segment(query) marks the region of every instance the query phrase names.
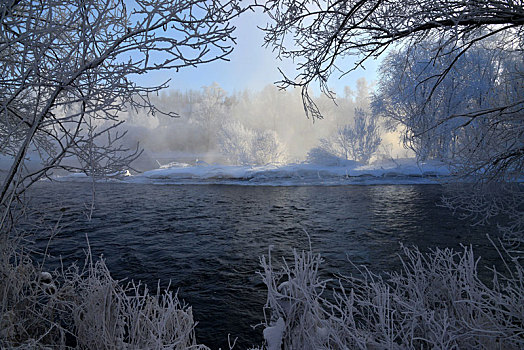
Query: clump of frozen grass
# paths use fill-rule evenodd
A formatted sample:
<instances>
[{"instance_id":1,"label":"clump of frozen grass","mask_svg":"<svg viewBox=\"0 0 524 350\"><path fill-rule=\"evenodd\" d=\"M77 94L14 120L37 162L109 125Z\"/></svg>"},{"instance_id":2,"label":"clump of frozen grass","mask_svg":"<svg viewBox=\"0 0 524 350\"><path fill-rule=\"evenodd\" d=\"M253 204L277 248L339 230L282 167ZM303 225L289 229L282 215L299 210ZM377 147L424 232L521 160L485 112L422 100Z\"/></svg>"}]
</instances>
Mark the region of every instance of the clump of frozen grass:
<instances>
[{"instance_id":1,"label":"clump of frozen grass","mask_svg":"<svg viewBox=\"0 0 524 350\"><path fill-rule=\"evenodd\" d=\"M403 247L402 267L400 271L382 276L361 267L357 276L339 277L337 285L330 296L326 296L326 286L329 281L320 279L318 271L322 261L321 257L310 252L294 252L294 262L285 264L278 270L272 266L271 258L262 257L261 264L264 270L261 274L268 291L266 307L270 309L270 317L266 318L264 335L268 349L464 349L524 349L524 282L522 264L516 259L506 261L507 271L503 274L493 270L493 279L489 287L478 278L478 261L474 257L471 247L458 252L448 249L436 249L425 255L417 249Z\"/></svg>"},{"instance_id":2,"label":"clump of frozen grass","mask_svg":"<svg viewBox=\"0 0 524 350\"><path fill-rule=\"evenodd\" d=\"M39 319L46 311L42 299L46 299L46 295L39 283L39 274L26 254L17 251L18 241L2 235L0 241L0 348L8 348L32 340L36 343L36 339L29 339L28 333L38 334L38 338L47 336L53 329L49 322L43 322ZM30 348L37 348L36 345Z\"/></svg>"},{"instance_id":3,"label":"clump of frozen grass","mask_svg":"<svg viewBox=\"0 0 524 350\"><path fill-rule=\"evenodd\" d=\"M181 304L176 295L167 290L162 291L158 286L156 293L151 293L147 286L131 282L125 285L113 279L102 258L93 263L88 254L88 263L81 269L76 266L50 274L39 270L38 266L33 263L27 253L18 249L17 243L11 241L1 245L0 273L1 277L0 290L0 348L13 348L38 349L74 347L84 349L208 349L196 343L193 317L191 308Z\"/></svg>"},{"instance_id":4,"label":"clump of frozen grass","mask_svg":"<svg viewBox=\"0 0 524 350\"><path fill-rule=\"evenodd\" d=\"M298 252L294 250L294 261L290 266L286 260L281 270L275 271L271 263L271 251L267 260L263 255L261 262L264 272L262 278L268 289L266 308L271 310L270 318L265 317L266 328L264 334L268 350L280 349L281 345L286 349L318 349L323 343L323 337L326 333L326 325L325 313L323 305L326 301L323 295L328 281L318 278L318 270L322 260L319 255L313 255L312 253Z\"/></svg>"},{"instance_id":5,"label":"clump of frozen grass","mask_svg":"<svg viewBox=\"0 0 524 350\"><path fill-rule=\"evenodd\" d=\"M112 278L103 260L99 260L88 269L87 277L75 270L71 270L64 286L65 290L74 298L71 308L71 312L77 341L80 348L95 349L191 349L204 348L196 345L194 333L194 323L191 308L182 306L176 295L168 291L161 292L159 286L155 294L151 293L146 286L132 282L123 286Z\"/></svg>"}]
</instances>

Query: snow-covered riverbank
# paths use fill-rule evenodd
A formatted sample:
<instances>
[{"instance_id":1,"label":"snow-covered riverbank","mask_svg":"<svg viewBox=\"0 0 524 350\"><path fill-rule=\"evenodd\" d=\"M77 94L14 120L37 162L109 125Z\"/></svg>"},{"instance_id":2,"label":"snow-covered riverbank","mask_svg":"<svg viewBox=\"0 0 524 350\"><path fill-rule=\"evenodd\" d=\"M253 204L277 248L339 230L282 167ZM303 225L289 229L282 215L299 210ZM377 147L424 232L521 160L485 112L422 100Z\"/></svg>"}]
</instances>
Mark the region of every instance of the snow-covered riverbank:
<instances>
[{"instance_id":1,"label":"snow-covered riverbank","mask_svg":"<svg viewBox=\"0 0 524 350\"><path fill-rule=\"evenodd\" d=\"M449 177L451 172L446 165L438 161L418 162L410 157L405 159L380 161L366 166L354 161L342 161L337 164L318 164L304 163L280 165L251 166L247 165L238 166L201 163L194 164L180 163L172 163L153 170L129 176L123 173L110 178L116 181L130 183L159 184L228 184L251 185L281 186L324 185L353 185L394 184L434 184ZM85 181L89 179L85 174L72 174L55 178L60 181Z\"/></svg>"}]
</instances>

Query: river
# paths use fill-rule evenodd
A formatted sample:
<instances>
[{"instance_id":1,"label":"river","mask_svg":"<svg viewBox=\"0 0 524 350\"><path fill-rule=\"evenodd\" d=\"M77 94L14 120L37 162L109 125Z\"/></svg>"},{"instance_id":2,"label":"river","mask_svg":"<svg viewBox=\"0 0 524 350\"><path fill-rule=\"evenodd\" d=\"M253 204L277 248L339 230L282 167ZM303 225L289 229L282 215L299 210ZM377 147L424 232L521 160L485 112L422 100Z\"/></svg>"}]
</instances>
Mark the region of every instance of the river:
<instances>
[{"instance_id":1,"label":"river","mask_svg":"<svg viewBox=\"0 0 524 350\"><path fill-rule=\"evenodd\" d=\"M472 245L477 255L482 255L481 265L490 265L497 261L485 234L497 232L493 226L473 226L452 216L448 209L437 206L443 191L439 185L312 186L293 186L289 187L216 185L155 185L108 183L96 185L95 208L90 221L85 214L91 202L92 188L88 183L40 183L30 191L32 205L52 224L60 216L60 228L49 245L49 252L56 258L48 260L52 265L60 255L66 263L85 258L86 234L89 238L93 256L103 255L114 278L140 280L155 288L159 279L161 286L167 286L170 281L180 298L193 307L198 341L214 348L227 348L227 335L238 339L239 348L262 343L262 327L251 327L263 321L264 286L256 272L260 270L259 259L271 246L273 258L290 257L292 248L309 249L309 245L325 259L323 273L327 276L335 273L348 274L354 271L348 259L378 271L391 271L399 267L400 244L417 246L424 251L438 246L460 249L461 244ZM38 238L37 243L43 247L48 241Z\"/></svg>"}]
</instances>

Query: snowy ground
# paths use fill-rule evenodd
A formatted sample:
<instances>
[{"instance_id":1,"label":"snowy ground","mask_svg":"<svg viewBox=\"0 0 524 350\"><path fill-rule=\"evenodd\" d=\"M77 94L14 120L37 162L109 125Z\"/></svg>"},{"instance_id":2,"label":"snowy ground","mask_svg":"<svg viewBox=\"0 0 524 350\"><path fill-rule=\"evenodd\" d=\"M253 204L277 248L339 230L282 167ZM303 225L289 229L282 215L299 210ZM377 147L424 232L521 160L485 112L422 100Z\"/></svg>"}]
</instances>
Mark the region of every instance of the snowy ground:
<instances>
[{"instance_id":1,"label":"snowy ground","mask_svg":"<svg viewBox=\"0 0 524 350\"><path fill-rule=\"evenodd\" d=\"M433 161L429 162L417 162L413 159L401 159L393 161L382 161L367 165L362 165L356 162L348 161L342 162L338 165L323 165L306 163L282 165L246 166L211 165L201 162L194 165L183 163L171 163L149 171L129 176L124 172L111 177L111 181L130 183L157 184L225 184L281 186L324 185L343 185L350 184L361 185L384 184L432 184L445 179L450 175L449 169L442 163ZM55 178L60 181L85 181L90 179L85 174L73 174Z\"/></svg>"}]
</instances>

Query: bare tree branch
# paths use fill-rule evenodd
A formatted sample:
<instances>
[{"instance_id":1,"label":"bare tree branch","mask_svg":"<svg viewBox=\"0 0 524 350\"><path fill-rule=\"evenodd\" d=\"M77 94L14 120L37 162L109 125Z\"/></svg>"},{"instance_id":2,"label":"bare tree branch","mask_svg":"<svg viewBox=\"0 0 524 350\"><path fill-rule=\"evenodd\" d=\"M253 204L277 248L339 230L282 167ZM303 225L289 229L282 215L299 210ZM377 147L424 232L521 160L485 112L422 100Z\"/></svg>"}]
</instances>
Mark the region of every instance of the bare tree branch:
<instances>
[{"instance_id":1,"label":"bare tree branch","mask_svg":"<svg viewBox=\"0 0 524 350\"><path fill-rule=\"evenodd\" d=\"M131 151L122 145L123 133L114 133L120 122L120 114L130 109L146 109L151 113L163 113L152 105L148 95L165 87L166 83L153 86L142 86L133 81L133 76L153 71L171 69L177 70L227 58L231 52L235 41L230 20L243 11L236 0L228 1L213 0L161 1L139 0L129 3L123 0L49 0L37 2L28 0L6 0L0 6L0 154L13 157L12 165L4 178L0 194L0 201L4 206L12 195L23 193L25 187L45 176L54 169L62 167L62 160L76 159L77 166L65 166L97 176L128 168L130 162L140 154L139 150ZM25 158L32 153L38 154L42 162L41 168L29 173L24 173ZM166 115L177 116L171 112Z\"/></svg>"}]
</instances>

